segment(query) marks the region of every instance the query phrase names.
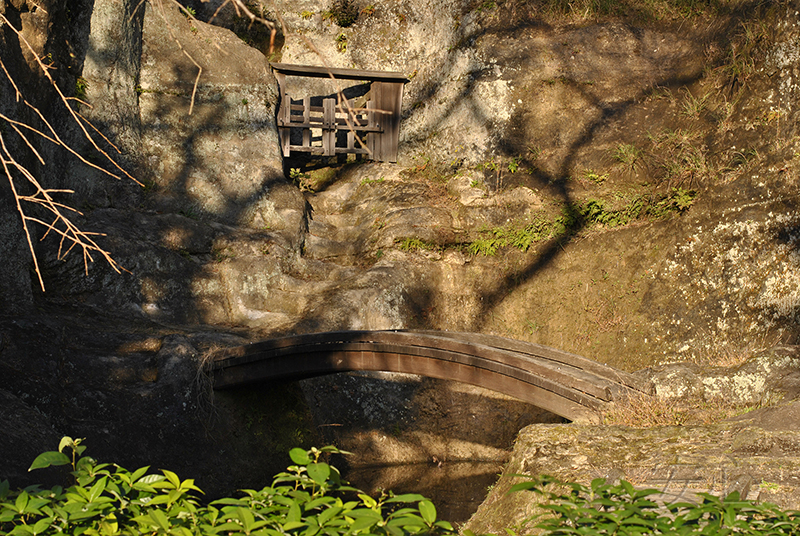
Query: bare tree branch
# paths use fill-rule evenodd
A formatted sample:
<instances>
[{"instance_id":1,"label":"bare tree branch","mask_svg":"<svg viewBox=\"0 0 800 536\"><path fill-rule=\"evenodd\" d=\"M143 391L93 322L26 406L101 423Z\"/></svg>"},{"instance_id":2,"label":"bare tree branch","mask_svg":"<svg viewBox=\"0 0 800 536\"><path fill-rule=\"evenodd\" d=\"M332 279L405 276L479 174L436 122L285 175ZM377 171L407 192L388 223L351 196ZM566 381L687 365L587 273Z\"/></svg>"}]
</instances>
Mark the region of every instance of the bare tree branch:
<instances>
[{"instance_id":1,"label":"bare tree branch","mask_svg":"<svg viewBox=\"0 0 800 536\"><path fill-rule=\"evenodd\" d=\"M82 231L70 218L69 213L82 214L78 210L53 198L54 194L75 193L67 189L46 189L30 170L15 157L4 135L0 131L0 163L7 179L14 199L40 286L44 292L45 287L39 263L34 246L31 224L40 225L45 228L41 241L52 232L60 237L57 259L62 259L75 248L80 248L84 263L84 270L88 274L88 262L94 262L93 253L103 258L118 274L123 268L92 237L104 234ZM44 131L22 121L0 114L0 119L6 122L41 164L46 166L46 161L28 136L34 135L66 150L88 166L116 179L121 179L123 175L141 185L138 181L107 154L95 141L86 129L87 124L119 153L118 149L85 118L70 106L69 101L78 99L65 96L52 77L49 71L51 67L44 64L25 37L8 20L4 15L0 13L0 23L15 33L20 43L29 51L40 71L58 95L60 101L95 151L104 156L105 160L118 170L118 174L90 162L63 140L41 111L27 100L0 56L0 68L14 89L16 101L21 103L32 111L46 127ZM49 221L29 213L26 209L28 205L42 209L52 217ZM21 177L33 190L34 194L24 194L16 183Z\"/></svg>"}]
</instances>

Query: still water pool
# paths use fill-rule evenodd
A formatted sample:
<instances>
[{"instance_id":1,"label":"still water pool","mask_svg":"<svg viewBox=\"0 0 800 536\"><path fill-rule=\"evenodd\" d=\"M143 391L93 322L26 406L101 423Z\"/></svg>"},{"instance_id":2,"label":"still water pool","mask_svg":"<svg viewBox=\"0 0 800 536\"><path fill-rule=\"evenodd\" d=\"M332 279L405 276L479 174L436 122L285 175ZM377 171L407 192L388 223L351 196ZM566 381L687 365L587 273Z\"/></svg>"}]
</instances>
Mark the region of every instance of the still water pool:
<instances>
[{"instance_id":1,"label":"still water pool","mask_svg":"<svg viewBox=\"0 0 800 536\"><path fill-rule=\"evenodd\" d=\"M406 493L419 493L431 499L436 506L439 519L447 520L455 524L462 524L468 520L485 498L489 489L498 479L503 466L496 462L440 462L433 463L359 467L346 470L342 476L353 485L374 495L379 494L381 490L392 490L395 494Z\"/></svg>"}]
</instances>

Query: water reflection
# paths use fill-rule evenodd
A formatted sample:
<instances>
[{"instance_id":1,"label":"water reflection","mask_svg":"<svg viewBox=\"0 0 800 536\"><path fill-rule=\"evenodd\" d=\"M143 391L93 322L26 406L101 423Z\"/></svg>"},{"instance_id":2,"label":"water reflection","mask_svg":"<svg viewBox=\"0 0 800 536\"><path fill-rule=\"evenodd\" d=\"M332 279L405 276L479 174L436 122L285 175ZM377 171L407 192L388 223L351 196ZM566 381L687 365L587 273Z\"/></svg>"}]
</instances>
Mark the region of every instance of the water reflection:
<instances>
[{"instance_id":1,"label":"water reflection","mask_svg":"<svg viewBox=\"0 0 800 536\"><path fill-rule=\"evenodd\" d=\"M348 469L343 476L353 485L372 494L380 493L380 490L391 490L396 493L420 493L430 498L436 506L440 518L456 524L462 524L468 520L485 498L488 490L497 480L503 466L497 462L442 462L436 460L432 463L358 467Z\"/></svg>"}]
</instances>

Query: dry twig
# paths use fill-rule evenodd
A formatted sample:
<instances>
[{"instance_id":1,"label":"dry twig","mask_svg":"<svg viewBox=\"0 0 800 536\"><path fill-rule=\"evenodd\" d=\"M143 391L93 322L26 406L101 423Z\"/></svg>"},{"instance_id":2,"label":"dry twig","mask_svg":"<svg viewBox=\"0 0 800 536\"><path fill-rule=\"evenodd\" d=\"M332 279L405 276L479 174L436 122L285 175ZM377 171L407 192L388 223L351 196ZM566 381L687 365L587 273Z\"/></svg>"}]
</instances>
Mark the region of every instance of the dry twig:
<instances>
[{"instance_id":1,"label":"dry twig","mask_svg":"<svg viewBox=\"0 0 800 536\"><path fill-rule=\"evenodd\" d=\"M118 274L122 269L107 250L98 245L94 238L103 234L83 231L72 221L70 213L81 214L78 210L54 199L54 194L75 193L71 190L45 188L29 169L25 167L13 153L13 147L9 145L6 135L0 131L0 164L7 179L19 214L40 286L44 292L45 287L33 242L31 224L38 224L46 228L42 240L52 233L60 237L58 258L62 259L76 247L81 250L85 269L88 273L88 263L94 261L93 254L102 257ZM42 165L46 163L29 136L39 137L66 150L88 166L117 179L123 175L136 182L141 184L108 155L95 141L85 126L91 124L68 104L72 97L66 97L50 75L50 67L44 64L25 37L0 13L0 23L15 33L20 43L31 53L40 71L58 95L61 102L92 147L118 170L119 174L105 169L87 160L60 137L56 130L39 109L28 102L0 56L0 67L14 89L16 100L31 110L45 127L44 131L0 113L0 117L14 131ZM49 218L34 215L26 208L30 205L42 208ZM34 190L32 194L24 194L17 183L21 180Z\"/></svg>"}]
</instances>

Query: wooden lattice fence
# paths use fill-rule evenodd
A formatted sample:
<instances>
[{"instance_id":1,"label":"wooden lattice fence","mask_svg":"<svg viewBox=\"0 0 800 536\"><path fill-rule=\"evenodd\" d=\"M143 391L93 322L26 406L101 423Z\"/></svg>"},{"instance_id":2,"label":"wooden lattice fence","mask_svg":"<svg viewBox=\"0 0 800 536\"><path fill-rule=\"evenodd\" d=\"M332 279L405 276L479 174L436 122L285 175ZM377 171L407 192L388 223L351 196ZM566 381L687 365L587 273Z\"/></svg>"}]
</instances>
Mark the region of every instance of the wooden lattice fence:
<instances>
[{"instance_id":1,"label":"wooden lattice fence","mask_svg":"<svg viewBox=\"0 0 800 536\"><path fill-rule=\"evenodd\" d=\"M281 147L285 158L293 152L327 156L346 154L364 155L373 160L391 162L396 162L404 84L409 81L402 73L307 66L278 63L272 63L272 69L279 83L281 95L281 103L277 118ZM343 99L342 94L339 90L336 97L322 98L321 106L312 104L312 96L303 96L295 100L287 92L286 76L293 76L365 81L370 84L369 90L358 104L355 99Z\"/></svg>"}]
</instances>

